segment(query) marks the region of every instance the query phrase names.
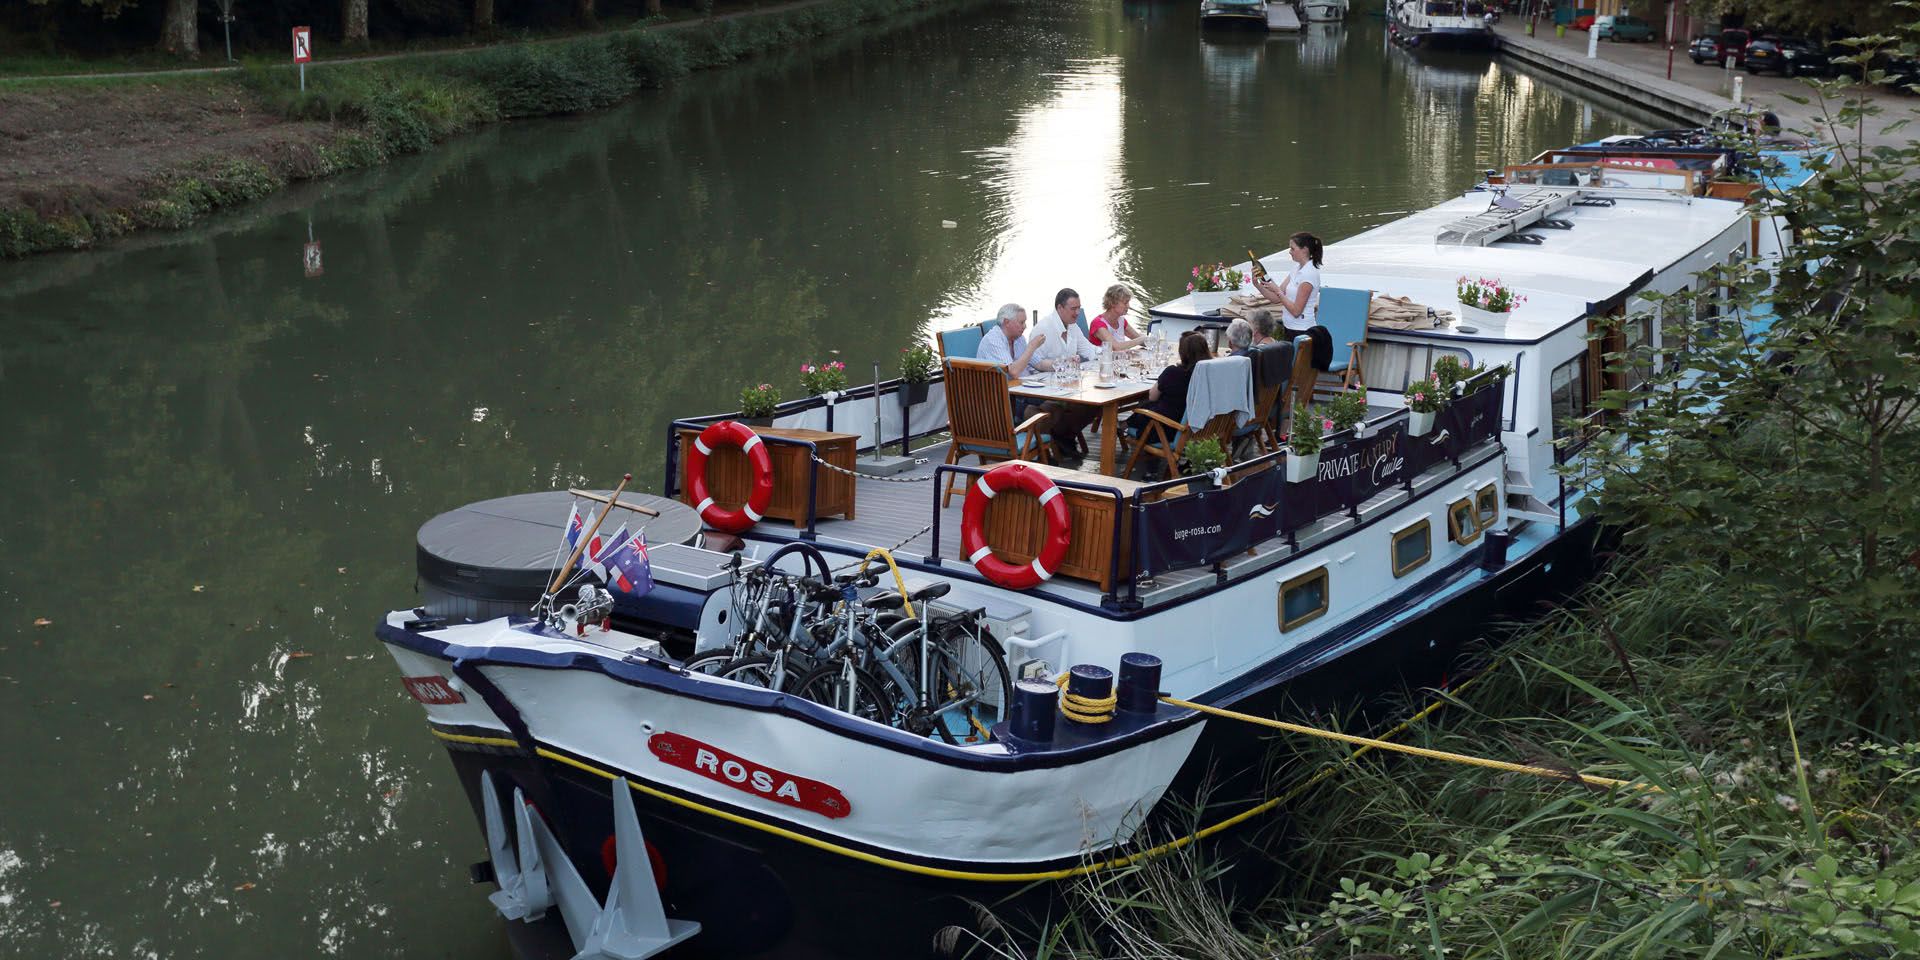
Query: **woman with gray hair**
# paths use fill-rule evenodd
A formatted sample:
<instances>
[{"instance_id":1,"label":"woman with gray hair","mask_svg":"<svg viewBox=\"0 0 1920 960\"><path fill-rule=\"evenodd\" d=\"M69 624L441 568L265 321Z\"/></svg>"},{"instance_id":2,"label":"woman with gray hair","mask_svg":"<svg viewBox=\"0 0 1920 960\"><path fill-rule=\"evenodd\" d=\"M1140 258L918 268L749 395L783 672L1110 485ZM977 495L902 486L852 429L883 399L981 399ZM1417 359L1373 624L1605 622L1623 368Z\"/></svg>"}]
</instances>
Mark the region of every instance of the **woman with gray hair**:
<instances>
[{"instance_id":1,"label":"woman with gray hair","mask_svg":"<svg viewBox=\"0 0 1920 960\"><path fill-rule=\"evenodd\" d=\"M1256 346L1275 342L1274 333L1278 321L1270 310L1260 308L1249 312L1246 319L1251 324L1254 334L1253 342Z\"/></svg>"},{"instance_id":2,"label":"woman with gray hair","mask_svg":"<svg viewBox=\"0 0 1920 960\"><path fill-rule=\"evenodd\" d=\"M1243 357L1248 355L1254 342L1255 329L1246 319L1236 318L1229 325L1226 332L1226 340L1232 357Z\"/></svg>"}]
</instances>

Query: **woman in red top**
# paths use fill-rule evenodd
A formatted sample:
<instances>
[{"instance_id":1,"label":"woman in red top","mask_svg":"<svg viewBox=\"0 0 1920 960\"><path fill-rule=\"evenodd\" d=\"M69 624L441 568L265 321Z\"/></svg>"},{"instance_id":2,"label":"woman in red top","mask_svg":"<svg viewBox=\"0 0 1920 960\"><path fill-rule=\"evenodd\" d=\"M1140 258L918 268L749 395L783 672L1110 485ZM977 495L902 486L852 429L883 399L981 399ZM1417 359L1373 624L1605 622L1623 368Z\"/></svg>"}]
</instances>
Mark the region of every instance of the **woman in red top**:
<instances>
[{"instance_id":1,"label":"woman in red top","mask_svg":"<svg viewBox=\"0 0 1920 960\"><path fill-rule=\"evenodd\" d=\"M1097 346L1111 342L1115 352L1131 349L1144 341L1144 335L1133 330L1126 317L1132 299L1127 286L1116 284L1108 288L1102 298L1102 311L1089 324L1089 339Z\"/></svg>"}]
</instances>

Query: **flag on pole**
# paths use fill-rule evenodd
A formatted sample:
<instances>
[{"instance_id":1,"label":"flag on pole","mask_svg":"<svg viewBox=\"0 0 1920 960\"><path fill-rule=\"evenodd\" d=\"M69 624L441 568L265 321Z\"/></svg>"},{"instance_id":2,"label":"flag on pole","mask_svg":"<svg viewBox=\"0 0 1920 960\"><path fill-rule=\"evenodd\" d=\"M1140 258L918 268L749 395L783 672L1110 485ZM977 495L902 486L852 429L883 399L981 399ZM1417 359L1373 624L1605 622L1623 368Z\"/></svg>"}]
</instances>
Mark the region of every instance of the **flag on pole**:
<instances>
[{"instance_id":1,"label":"flag on pole","mask_svg":"<svg viewBox=\"0 0 1920 960\"><path fill-rule=\"evenodd\" d=\"M570 513L569 518L563 530L563 555L570 556L579 543L585 531L585 523L579 512L577 504L570 504Z\"/></svg>"},{"instance_id":2,"label":"flag on pole","mask_svg":"<svg viewBox=\"0 0 1920 960\"><path fill-rule=\"evenodd\" d=\"M653 587L648 552L642 531L627 537L594 564L594 570L609 588L637 597L647 594Z\"/></svg>"},{"instance_id":3,"label":"flag on pole","mask_svg":"<svg viewBox=\"0 0 1920 960\"><path fill-rule=\"evenodd\" d=\"M599 564L611 551L614 547L622 543L628 536L628 531L624 524L614 534L596 533L588 540L587 547L582 553L579 564L580 569L590 570L604 580L606 576Z\"/></svg>"}]
</instances>

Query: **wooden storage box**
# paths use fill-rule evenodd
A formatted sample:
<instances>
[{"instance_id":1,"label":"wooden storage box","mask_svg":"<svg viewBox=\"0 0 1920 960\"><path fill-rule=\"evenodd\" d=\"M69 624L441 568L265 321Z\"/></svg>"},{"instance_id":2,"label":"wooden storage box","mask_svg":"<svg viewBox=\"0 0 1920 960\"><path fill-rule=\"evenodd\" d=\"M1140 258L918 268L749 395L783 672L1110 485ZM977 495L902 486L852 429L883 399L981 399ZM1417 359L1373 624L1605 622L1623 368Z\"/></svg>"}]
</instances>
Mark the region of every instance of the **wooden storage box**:
<instances>
[{"instance_id":1,"label":"wooden storage box","mask_svg":"<svg viewBox=\"0 0 1920 960\"><path fill-rule=\"evenodd\" d=\"M1131 525L1123 522L1118 533L1121 539L1117 571L1114 566L1113 538L1115 518L1141 485L1134 481L1028 462L1027 466L1042 472L1055 480L1095 485L1111 489L1120 495L1062 486L1072 525L1069 549L1056 574L1097 583L1103 591L1110 591L1130 561ZM1003 491L993 498L986 512L985 538L998 559L1023 566L1036 558L1046 535L1046 520L1037 499L1020 491Z\"/></svg>"},{"instance_id":2,"label":"wooden storage box","mask_svg":"<svg viewBox=\"0 0 1920 960\"><path fill-rule=\"evenodd\" d=\"M840 516L855 519L855 478L814 464L804 446L768 441L766 445L773 467L773 492L765 517L786 520L799 527L810 522L806 514L809 477L817 472L816 517ZM709 457L705 468L709 491L716 504L726 509L737 509L745 503L753 479L748 457L736 447L719 447ZM821 459L850 471L855 467L858 436L797 428L754 427L755 432L766 438L780 438L813 442ZM678 431L680 447L680 500L694 506L686 455L701 430L682 426Z\"/></svg>"}]
</instances>

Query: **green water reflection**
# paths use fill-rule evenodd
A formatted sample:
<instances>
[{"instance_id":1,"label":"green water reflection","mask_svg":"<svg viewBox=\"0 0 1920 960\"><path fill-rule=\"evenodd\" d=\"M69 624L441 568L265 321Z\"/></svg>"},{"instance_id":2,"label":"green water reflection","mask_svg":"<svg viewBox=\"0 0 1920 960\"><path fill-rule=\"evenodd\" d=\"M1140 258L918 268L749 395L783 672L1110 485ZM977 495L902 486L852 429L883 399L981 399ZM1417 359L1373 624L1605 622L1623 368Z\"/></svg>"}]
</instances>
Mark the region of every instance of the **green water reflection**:
<instances>
[{"instance_id":1,"label":"green water reflection","mask_svg":"<svg viewBox=\"0 0 1920 960\"><path fill-rule=\"evenodd\" d=\"M501 956L505 947L463 865L482 852L444 761L369 635L376 618L412 597L412 533L425 517L468 500L632 472L657 489L664 423L674 414L727 409L741 385L765 379L797 392L796 365L838 352L859 378L932 328L983 317L1007 299L1038 305L1064 284L1091 294L1118 279L1145 289L1137 304L1173 295L1192 263L1278 248L1294 228L1336 239L1451 195L1487 168L1557 143L1643 125L1481 60L1419 62L1383 46L1379 22L1364 16L1300 39L1202 41L1188 5L1062 0L936 15L909 30L753 64L602 115L506 125L379 171L295 190L187 233L138 238L111 250L0 265L0 729L0 954L10 957ZM323 251L323 276L301 275L309 229Z\"/></svg>"}]
</instances>

